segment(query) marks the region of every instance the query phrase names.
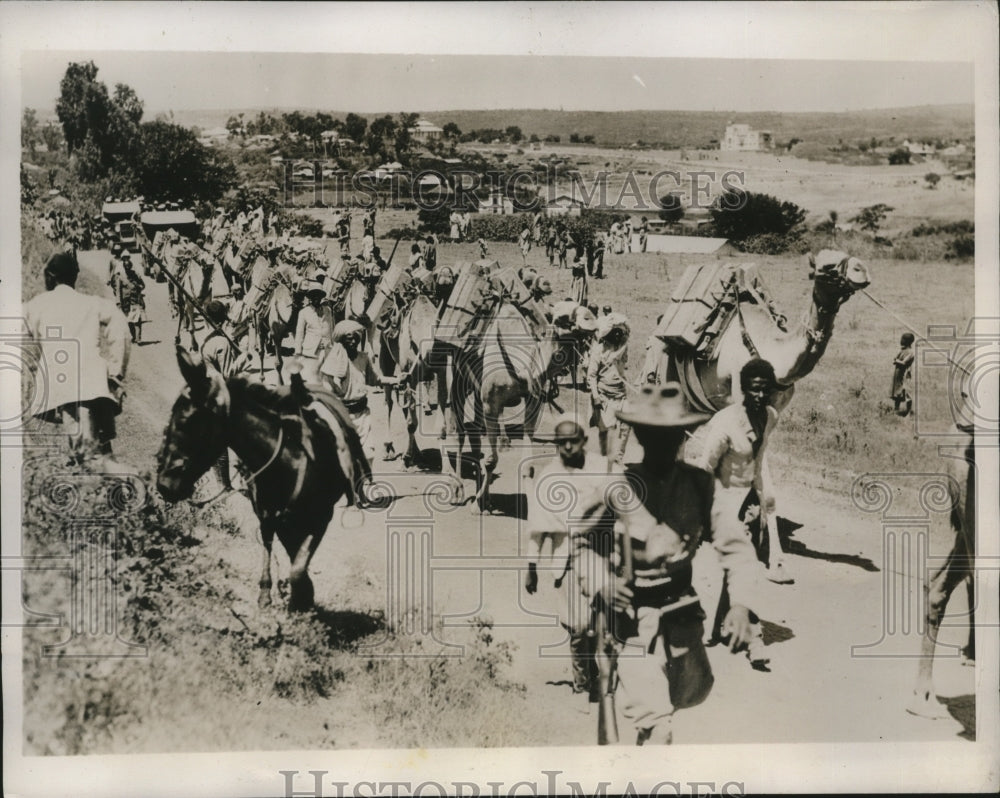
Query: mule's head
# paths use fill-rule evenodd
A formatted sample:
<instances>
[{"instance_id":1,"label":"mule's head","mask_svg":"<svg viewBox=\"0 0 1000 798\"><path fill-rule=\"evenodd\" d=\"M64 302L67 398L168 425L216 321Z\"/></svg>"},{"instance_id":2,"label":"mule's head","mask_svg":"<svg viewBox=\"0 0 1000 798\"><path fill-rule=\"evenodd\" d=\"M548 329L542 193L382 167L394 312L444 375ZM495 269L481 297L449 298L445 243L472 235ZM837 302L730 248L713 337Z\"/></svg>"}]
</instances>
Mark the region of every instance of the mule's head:
<instances>
[{"instance_id":1,"label":"mule's head","mask_svg":"<svg viewBox=\"0 0 1000 798\"><path fill-rule=\"evenodd\" d=\"M187 385L174 404L157 459L157 488L167 501L176 501L188 498L193 494L195 483L217 460L226 447L226 422L229 406L229 393L221 376L213 369L208 369L201 358L178 347L178 363Z\"/></svg>"}]
</instances>

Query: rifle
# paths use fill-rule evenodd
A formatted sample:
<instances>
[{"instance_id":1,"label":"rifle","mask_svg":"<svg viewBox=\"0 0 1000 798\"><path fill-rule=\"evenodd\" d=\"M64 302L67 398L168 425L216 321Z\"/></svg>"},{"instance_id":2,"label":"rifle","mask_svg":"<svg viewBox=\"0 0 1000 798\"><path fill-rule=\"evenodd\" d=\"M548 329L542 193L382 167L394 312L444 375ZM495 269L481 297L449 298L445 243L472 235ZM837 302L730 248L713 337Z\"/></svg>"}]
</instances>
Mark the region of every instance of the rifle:
<instances>
[{"instance_id":1,"label":"rifle","mask_svg":"<svg viewBox=\"0 0 1000 798\"><path fill-rule=\"evenodd\" d=\"M629 620L621 613L615 614L609 602L605 601L603 607L595 608L594 631L596 639L596 660L599 676L598 745L616 744L619 740L614 696L617 685L617 662L619 641L616 635ZM625 529L622 533L622 568L619 577L627 585L631 584L633 576L632 553L630 533Z\"/></svg>"}]
</instances>

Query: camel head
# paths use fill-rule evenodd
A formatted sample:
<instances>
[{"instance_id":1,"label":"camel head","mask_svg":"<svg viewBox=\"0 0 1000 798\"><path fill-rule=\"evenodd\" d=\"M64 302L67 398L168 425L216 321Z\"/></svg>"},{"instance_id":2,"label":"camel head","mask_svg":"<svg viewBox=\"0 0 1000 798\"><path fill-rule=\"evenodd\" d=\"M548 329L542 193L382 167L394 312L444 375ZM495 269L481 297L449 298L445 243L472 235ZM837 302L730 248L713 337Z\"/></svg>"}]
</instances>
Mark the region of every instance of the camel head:
<instances>
[{"instance_id":1,"label":"camel head","mask_svg":"<svg viewBox=\"0 0 1000 798\"><path fill-rule=\"evenodd\" d=\"M808 257L810 268L810 279L815 280L814 297L818 305L822 307L837 306L845 301L857 291L870 285L869 271L865 264L859 259L841 251L829 250L822 250L814 256L811 252Z\"/></svg>"}]
</instances>

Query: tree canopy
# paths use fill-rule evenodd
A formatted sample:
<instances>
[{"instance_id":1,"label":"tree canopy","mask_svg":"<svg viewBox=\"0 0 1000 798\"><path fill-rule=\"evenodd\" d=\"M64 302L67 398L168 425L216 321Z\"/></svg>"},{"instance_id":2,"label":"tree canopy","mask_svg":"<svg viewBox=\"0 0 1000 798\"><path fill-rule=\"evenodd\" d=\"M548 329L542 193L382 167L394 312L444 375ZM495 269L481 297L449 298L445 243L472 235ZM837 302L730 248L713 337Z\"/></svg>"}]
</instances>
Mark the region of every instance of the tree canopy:
<instances>
[{"instance_id":1,"label":"tree canopy","mask_svg":"<svg viewBox=\"0 0 1000 798\"><path fill-rule=\"evenodd\" d=\"M718 197L711 210L715 229L718 235L739 242L756 235L769 234L786 235L804 221L806 212L794 203L780 200L770 195L754 193L740 189L729 189Z\"/></svg>"},{"instance_id":2,"label":"tree canopy","mask_svg":"<svg viewBox=\"0 0 1000 798\"><path fill-rule=\"evenodd\" d=\"M153 198L168 198L187 203L216 200L235 182L235 169L225 158L201 145L192 131L164 120L142 124L144 104L133 88L121 83L115 85L113 95L97 78L98 68L91 62L69 64L60 85L61 92L56 108L69 153L76 156L76 173L85 183L106 180L124 193L131 192Z\"/></svg>"}]
</instances>

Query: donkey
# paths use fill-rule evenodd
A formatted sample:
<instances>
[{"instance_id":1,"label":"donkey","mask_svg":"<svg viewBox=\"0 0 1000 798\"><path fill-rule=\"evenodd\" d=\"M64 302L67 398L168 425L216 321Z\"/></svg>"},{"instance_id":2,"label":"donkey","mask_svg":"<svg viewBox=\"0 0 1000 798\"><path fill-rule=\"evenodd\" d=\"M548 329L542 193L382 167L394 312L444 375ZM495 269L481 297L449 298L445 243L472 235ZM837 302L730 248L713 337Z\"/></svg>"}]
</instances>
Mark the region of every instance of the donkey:
<instances>
[{"instance_id":1,"label":"donkey","mask_svg":"<svg viewBox=\"0 0 1000 798\"><path fill-rule=\"evenodd\" d=\"M179 501L191 497L195 483L228 447L232 449L250 471L250 498L260 523L264 554L258 602L262 608L271 604L271 548L276 533L291 561L289 609L306 610L313 606L314 590L307 571L310 562L325 533L339 499L350 491L353 475L345 472L344 448L354 455L360 447L354 428L341 422L341 430L333 431L308 408L313 397L295 374L291 388L275 389L238 376L225 380L199 357L178 347L178 363L187 385L174 404L158 457L157 487L167 501ZM347 413L325 397L317 394L339 419L347 418Z\"/></svg>"}]
</instances>

